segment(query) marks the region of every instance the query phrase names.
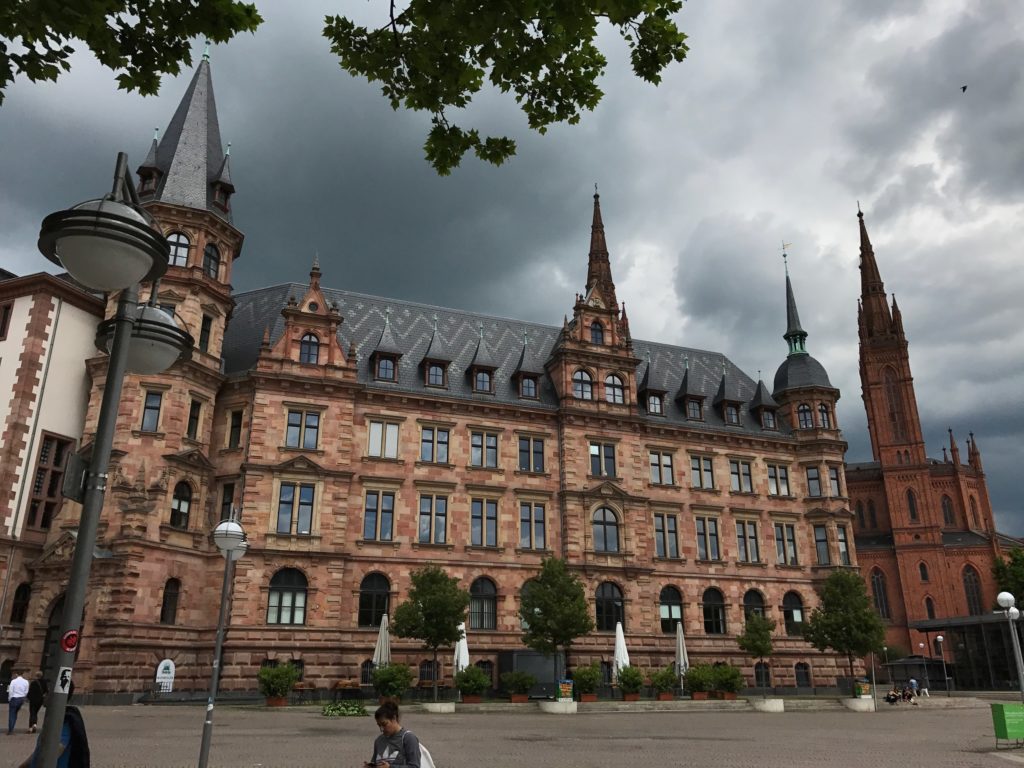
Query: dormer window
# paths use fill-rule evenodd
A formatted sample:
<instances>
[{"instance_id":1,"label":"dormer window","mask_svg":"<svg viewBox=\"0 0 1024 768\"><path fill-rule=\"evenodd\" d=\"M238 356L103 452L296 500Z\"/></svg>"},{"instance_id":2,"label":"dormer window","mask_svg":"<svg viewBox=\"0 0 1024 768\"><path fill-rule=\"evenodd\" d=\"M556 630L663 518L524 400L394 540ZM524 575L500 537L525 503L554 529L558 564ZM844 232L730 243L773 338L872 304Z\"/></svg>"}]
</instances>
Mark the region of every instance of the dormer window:
<instances>
[{"instance_id":1,"label":"dormer window","mask_svg":"<svg viewBox=\"0 0 1024 768\"><path fill-rule=\"evenodd\" d=\"M206 275L212 279L216 280L219 274L220 260L220 256L218 248L214 244L210 243L205 246L204 253L203 270Z\"/></svg>"},{"instance_id":2,"label":"dormer window","mask_svg":"<svg viewBox=\"0 0 1024 768\"><path fill-rule=\"evenodd\" d=\"M576 399L589 400L593 400L593 380L591 376L587 371L581 370L577 370L573 375L573 394Z\"/></svg>"},{"instance_id":3,"label":"dormer window","mask_svg":"<svg viewBox=\"0 0 1024 768\"><path fill-rule=\"evenodd\" d=\"M604 345L604 330L603 326L600 322L595 320L591 323L590 330L591 343L597 345Z\"/></svg>"},{"instance_id":4,"label":"dormer window","mask_svg":"<svg viewBox=\"0 0 1024 768\"><path fill-rule=\"evenodd\" d=\"M228 203L229 194L225 187L217 183L214 187L214 203L224 210L227 210L229 206Z\"/></svg>"},{"instance_id":5,"label":"dormer window","mask_svg":"<svg viewBox=\"0 0 1024 768\"><path fill-rule=\"evenodd\" d=\"M688 398L686 401L686 415L688 420L703 420L703 410L702 403L699 399L693 398Z\"/></svg>"},{"instance_id":6,"label":"dormer window","mask_svg":"<svg viewBox=\"0 0 1024 768\"><path fill-rule=\"evenodd\" d=\"M473 380L473 391L480 393L491 393L493 380L492 373L486 370L478 370L474 373Z\"/></svg>"},{"instance_id":7,"label":"dormer window","mask_svg":"<svg viewBox=\"0 0 1024 768\"><path fill-rule=\"evenodd\" d=\"M383 381L396 381L396 362L393 357L383 356L379 356L376 361L375 372L375 379Z\"/></svg>"},{"instance_id":8,"label":"dormer window","mask_svg":"<svg viewBox=\"0 0 1024 768\"><path fill-rule=\"evenodd\" d=\"M724 415L726 424L731 425L739 425L739 407L734 404L729 404L727 403L724 408Z\"/></svg>"},{"instance_id":9,"label":"dormer window","mask_svg":"<svg viewBox=\"0 0 1024 768\"><path fill-rule=\"evenodd\" d=\"M605 384L605 389L606 401L613 404L624 404L624 389L623 382L621 378L613 374L606 377Z\"/></svg>"},{"instance_id":10,"label":"dormer window","mask_svg":"<svg viewBox=\"0 0 1024 768\"><path fill-rule=\"evenodd\" d=\"M538 399L538 383L536 377L530 376L523 376L520 381L520 395L522 398L533 399Z\"/></svg>"},{"instance_id":11,"label":"dormer window","mask_svg":"<svg viewBox=\"0 0 1024 768\"><path fill-rule=\"evenodd\" d=\"M428 363L426 369L426 374L425 385L433 387L446 387L446 368L438 363Z\"/></svg>"},{"instance_id":12,"label":"dormer window","mask_svg":"<svg viewBox=\"0 0 1024 768\"><path fill-rule=\"evenodd\" d=\"M648 413L654 415L663 415L663 405L662 396L658 394L650 394L647 399L648 409Z\"/></svg>"},{"instance_id":13,"label":"dormer window","mask_svg":"<svg viewBox=\"0 0 1024 768\"><path fill-rule=\"evenodd\" d=\"M777 429L776 415L774 411L766 409L762 411L762 427L765 429L773 430Z\"/></svg>"},{"instance_id":14,"label":"dormer window","mask_svg":"<svg viewBox=\"0 0 1024 768\"><path fill-rule=\"evenodd\" d=\"M318 365L320 343L318 338L315 334L307 333L301 337L299 349L299 363Z\"/></svg>"}]
</instances>

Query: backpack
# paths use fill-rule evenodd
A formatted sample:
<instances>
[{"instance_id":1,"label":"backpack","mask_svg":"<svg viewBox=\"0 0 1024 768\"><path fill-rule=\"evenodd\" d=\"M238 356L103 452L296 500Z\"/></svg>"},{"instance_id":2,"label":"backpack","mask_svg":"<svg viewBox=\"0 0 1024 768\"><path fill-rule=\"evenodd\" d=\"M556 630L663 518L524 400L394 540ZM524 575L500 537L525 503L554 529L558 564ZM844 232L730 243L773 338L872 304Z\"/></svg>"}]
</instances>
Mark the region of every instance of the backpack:
<instances>
[{"instance_id":1,"label":"backpack","mask_svg":"<svg viewBox=\"0 0 1024 768\"><path fill-rule=\"evenodd\" d=\"M68 705L65 711L65 721L68 725L70 730L70 737L68 748L70 755L69 764L71 768L90 768L90 752L83 718L78 708L74 706Z\"/></svg>"},{"instance_id":2,"label":"backpack","mask_svg":"<svg viewBox=\"0 0 1024 768\"><path fill-rule=\"evenodd\" d=\"M420 768L437 768L428 749L420 742L419 746L421 751Z\"/></svg>"}]
</instances>

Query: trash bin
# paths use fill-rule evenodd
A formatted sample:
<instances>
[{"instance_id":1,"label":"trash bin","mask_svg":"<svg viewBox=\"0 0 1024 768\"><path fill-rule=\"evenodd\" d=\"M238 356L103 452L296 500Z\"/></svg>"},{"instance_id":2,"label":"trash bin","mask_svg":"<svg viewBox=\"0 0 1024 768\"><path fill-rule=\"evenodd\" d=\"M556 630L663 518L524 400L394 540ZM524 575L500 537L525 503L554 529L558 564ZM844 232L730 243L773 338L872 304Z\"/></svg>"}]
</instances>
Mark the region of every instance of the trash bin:
<instances>
[{"instance_id":1,"label":"trash bin","mask_svg":"<svg viewBox=\"0 0 1024 768\"><path fill-rule=\"evenodd\" d=\"M866 679L859 679L854 681L854 696L861 698L872 698L872 692L870 682Z\"/></svg>"}]
</instances>

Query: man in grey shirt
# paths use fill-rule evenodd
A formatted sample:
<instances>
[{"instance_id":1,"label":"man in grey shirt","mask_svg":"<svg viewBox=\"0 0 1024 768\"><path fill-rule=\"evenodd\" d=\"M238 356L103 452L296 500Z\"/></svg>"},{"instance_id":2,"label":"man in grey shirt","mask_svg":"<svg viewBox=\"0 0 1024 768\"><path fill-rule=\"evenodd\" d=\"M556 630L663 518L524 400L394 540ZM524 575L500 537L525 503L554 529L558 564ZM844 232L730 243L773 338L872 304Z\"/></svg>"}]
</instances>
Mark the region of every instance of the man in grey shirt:
<instances>
[{"instance_id":1,"label":"man in grey shirt","mask_svg":"<svg viewBox=\"0 0 1024 768\"><path fill-rule=\"evenodd\" d=\"M364 768L389 768L393 767L412 768L421 768L421 752L418 737L400 725L398 706L391 702L386 702L375 711L375 719L381 733L374 741L373 755L370 761L364 764Z\"/></svg>"}]
</instances>

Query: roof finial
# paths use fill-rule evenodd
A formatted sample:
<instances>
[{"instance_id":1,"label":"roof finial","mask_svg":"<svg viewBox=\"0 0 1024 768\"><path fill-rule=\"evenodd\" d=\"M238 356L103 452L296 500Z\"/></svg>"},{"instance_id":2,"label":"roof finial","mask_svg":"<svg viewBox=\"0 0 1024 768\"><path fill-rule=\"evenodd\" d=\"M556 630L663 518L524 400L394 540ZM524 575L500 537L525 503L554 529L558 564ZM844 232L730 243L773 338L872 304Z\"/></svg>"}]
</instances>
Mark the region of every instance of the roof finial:
<instances>
[{"instance_id":1,"label":"roof finial","mask_svg":"<svg viewBox=\"0 0 1024 768\"><path fill-rule=\"evenodd\" d=\"M760 381L762 378L762 373L761 369L758 369L758 380Z\"/></svg>"},{"instance_id":2,"label":"roof finial","mask_svg":"<svg viewBox=\"0 0 1024 768\"><path fill-rule=\"evenodd\" d=\"M314 259L312 265L312 270L319 271L320 267L319 262L319 252L316 248L314 255Z\"/></svg>"},{"instance_id":3,"label":"roof finial","mask_svg":"<svg viewBox=\"0 0 1024 768\"><path fill-rule=\"evenodd\" d=\"M390 318L391 310L390 306L386 306L385 311L385 327L389 329L390 322Z\"/></svg>"},{"instance_id":4,"label":"roof finial","mask_svg":"<svg viewBox=\"0 0 1024 768\"><path fill-rule=\"evenodd\" d=\"M599 198L598 186L597 182L595 182L594 187L595 193L594 191L594 196L595 198Z\"/></svg>"},{"instance_id":5,"label":"roof finial","mask_svg":"<svg viewBox=\"0 0 1024 768\"><path fill-rule=\"evenodd\" d=\"M433 321L433 329L435 334L436 334L438 326L438 316L436 312L435 312L432 317Z\"/></svg>"},{"instance_id":6,"label":"roof finial","mask_svg":"<svg viewBox=\"0 0 1024 768\"><path fill-rule=\"evenodd\" d=\"M526 328L524 326L523 331L523 347L527 346L528 342L528 332Z\"/></svg>"},{"instance_id":7,"label":"roof finial","mask_svg":"<svg viewBox=\"0 0 1024 768\"><path fill-rule=\"evenodd\" d=\"M225 155L228 156L230 155L231 146L232 146L231 142L228 142L226 148Z\"/></svg>"},{"instance_id":8,"label":"roof finial","mask_svg":"<svg viewBox=\"0 0 1024 768\"><path fill-rule=\"evenodd\" d=\"M651 353L649 348L646 352L646 358L648 366L652 365L651 364Z\"/></svg>"},{"instance_id":9,"label":"roof finial","mask_svg":"<svg viewBox=\"0 0 1024 768\"><path fill-rule=\"evenodd\" d=\"M858 216L861 217L863 216L862 212L860 207L859 200L857 200L857 204Z\"/></svg>"},{"instance_id":10,"label":"roof finial","mask_svg":"<svg viewBox=\"0 0 1024 768\"><path fill-rule=\"evenodd\" d=\"M687 372L689 369L689 358L688 356L684 356L684 367Z\"/></svg>"},{"instance_id":11,"label":"roof finial","mask_svg":"<svg viewBox=\"0 0 1024 768\"><path fill-rule=\"evenodd\" d=\"M203 55L203 60L208 62L210 59L210 49L211 43L208 39L205 44Z\"/></svg>"},{"instance_id":12,"label":"roof finial","mask_svg":"<svg viewBox=\"0 0 1024 768\"><path fill-rule=\"evenodd\" d=\"M783 239L782 246L782 256L784 263L784 267L786 276L788 277L788 259L787 248L793 244L791 243L786 243Z\"/></svg>"},{"instance_id":13,"label":"roof finial","mask_svg":"<svg viewBox=\"0 0 1024 768\"><path fill-rule=\"evenodd\" d=\"M478 330L480 339L483 340L484 332L484 325L482 321L481 320L478 324Z\"/></svg>"},{"instance_id":14,"label":"roof finial","mask_svg":"<svg viewBox=\"0 0 1024 768\"><path fill-rule=\"evenodd\" d=\"M160 140L159 139L159 127L155 127L154 130L154 138L153 136L154 141Z\"/></svg>"}]
</instances>

